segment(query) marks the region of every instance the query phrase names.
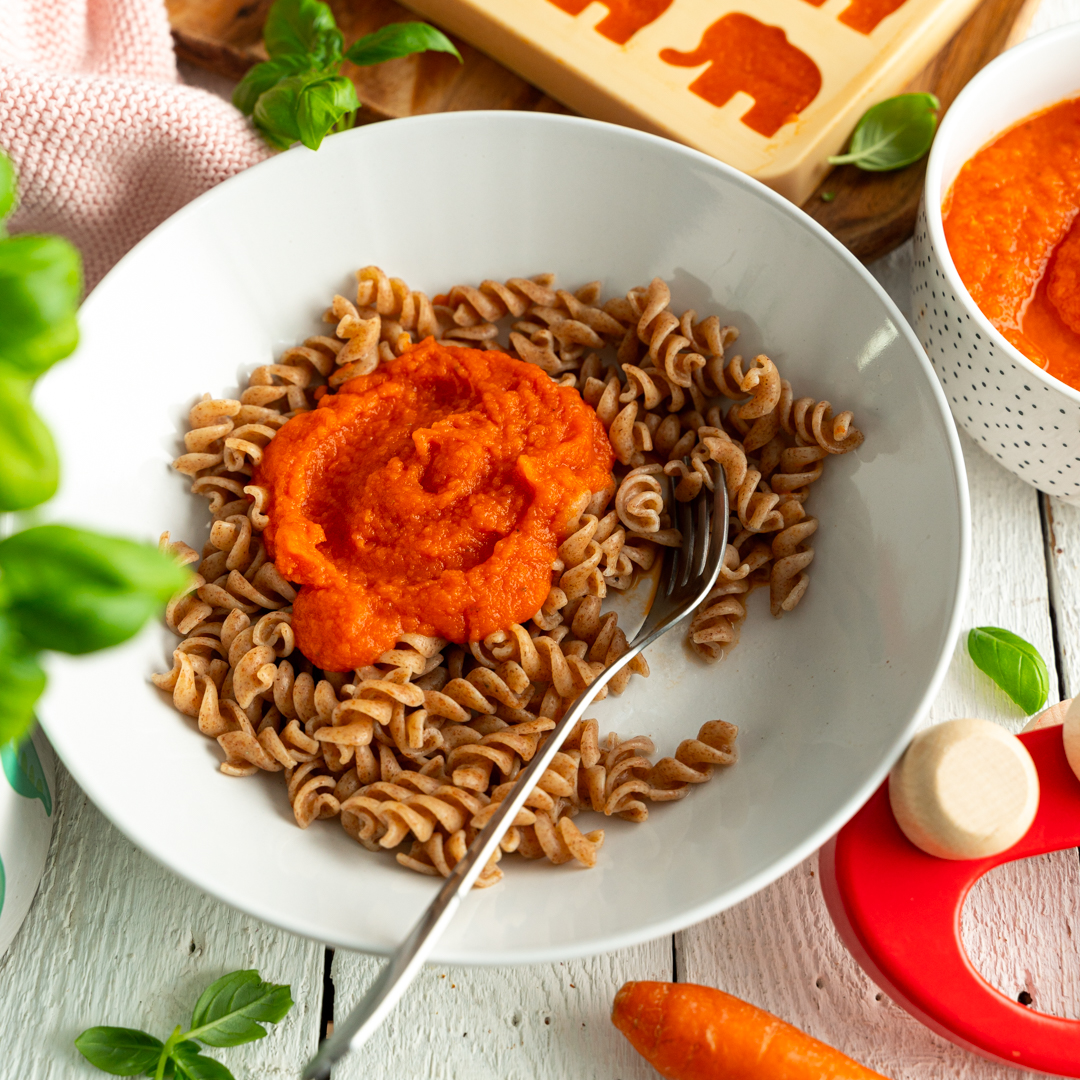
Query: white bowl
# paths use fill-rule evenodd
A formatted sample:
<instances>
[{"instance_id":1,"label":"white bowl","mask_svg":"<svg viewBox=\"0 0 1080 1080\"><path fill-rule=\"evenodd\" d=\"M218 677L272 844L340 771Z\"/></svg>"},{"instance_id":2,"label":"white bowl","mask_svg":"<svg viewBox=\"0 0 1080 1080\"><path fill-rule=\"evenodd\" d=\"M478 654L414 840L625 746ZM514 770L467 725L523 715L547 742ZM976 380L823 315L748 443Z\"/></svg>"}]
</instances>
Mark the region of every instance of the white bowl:
<instances>
[{"instance_id":1,"label":"white bowl","mask_svg":"<svg viewBox=\"0 0 1080 1080\"><path fill-rule=\"evenodd\" d=\"M208 535L206 510L171 468L187 409L201 392L233 393L243 374L314 331L331 294L353 289L353 269L372 262L426 290L553 269L570 285L602 277L609 296L659 274L673 286L676 306L717 313L741 328L744 355L767 349L799 390L853 408L867 438L860 451L831 461L809 504L821 520L810 591L798 610L778 623L769 617L765 593L755 593L742 644L717 668L693 661L676 632L651 654L652 676L595 709L603 730L652 734L665 754L717 715L740 724L740 761L679 803L658 806L642 826L604 818L609 838L593 871L506 859L507 880L469 898L436 954L443 962L536 962L619 948L699 921L769 883L827 839L879 784L932 699L954 647L966 577L969 515L957 434L927 360L900 314L858 262L811 220L768 189L698 152L634 131L575 118L501 112L444 114L375 125L329 139L317 154L296 148L229 181L178 213L129 254L86 301L79 354L43 380L37 400L57 436L67 471L51 515L154 540L163 528L199 547ZM55 657L41 717L60 756L93 800L134 842L201 887L270 922L342 946L384 952L403 937L438 885L356 845L334 820L296 829L279 775L235 780L216 771L222 754L147 681L154 670L167 670L175 638L157 625L121 649L86 658Z\"/></svg>"},{"instance_id":2,"label":"white bowl","mask_svg":"<svg viewBox=\"0 0 1080 1080\"><path fill-rule=\"evenodd\" d=\"M0 747L0 889L0 959L4 956L29 911L43 873L52 835L55 788L54 761L47 741L38 729L18 747L8 744Z\"/></svg>"},{"instance_id":3,"label":"white bowl","mask_svg":"<svg viewBox=\"0 0 1080 1080\"><path fill-rule=\"evenodd\" d=\"M1080 500L1080 392L1045 372L1010 343L981 312L960 279L945 240L940 205L960 169L981 147L1025 116L1080 93L1080 23L1074 23L1037 36L999 56L968 83L947 112L931 150L916 228L911 285L917 332L944 389L955 418L984 449L1015 474L1042 491L1074 501Z\"/></svg>"}]
</instances>

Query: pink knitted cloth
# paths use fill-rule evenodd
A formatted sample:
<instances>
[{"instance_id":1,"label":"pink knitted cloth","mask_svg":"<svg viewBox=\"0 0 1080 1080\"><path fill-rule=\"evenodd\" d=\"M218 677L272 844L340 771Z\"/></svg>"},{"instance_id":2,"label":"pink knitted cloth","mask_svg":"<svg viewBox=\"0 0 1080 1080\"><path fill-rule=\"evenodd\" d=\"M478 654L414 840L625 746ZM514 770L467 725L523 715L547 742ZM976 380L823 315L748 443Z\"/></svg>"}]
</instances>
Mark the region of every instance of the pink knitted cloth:
<instances>
[{"instance_id":1,"label":"pink knitted cloth","mask_svg":"<svg viewBox=\"0 0 1080 1080\"><path fill-rule=\"evenodd\" d=\"M11 156L19 172L21 205L10 223L11 231L62 233L83 252L88 292L120 257L155 226L200 193L271 153L240 112L208 92L179 84L164 0L0 0L0 146Z\"/></svg>"}]
</instances>

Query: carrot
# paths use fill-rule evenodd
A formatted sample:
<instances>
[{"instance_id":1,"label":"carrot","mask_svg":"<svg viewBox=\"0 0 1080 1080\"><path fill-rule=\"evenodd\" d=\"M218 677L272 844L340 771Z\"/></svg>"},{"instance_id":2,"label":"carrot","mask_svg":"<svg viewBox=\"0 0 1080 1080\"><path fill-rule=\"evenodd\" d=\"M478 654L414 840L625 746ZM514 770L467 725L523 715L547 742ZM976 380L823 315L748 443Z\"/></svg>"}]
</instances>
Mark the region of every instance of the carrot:
<instances>
[{"instance_id":1,"label":"carrot","mask_svg":"<svg viewBox=\"0 0 1080 1080\"><path fill-rule=\"evenodd\" d=\"M617 992L611 1019L639 1053L667 1080L886 1080L881 1076L765 1011L716 989L697 985L654 982L628 982Z\"/></svg>"}]
</instances>

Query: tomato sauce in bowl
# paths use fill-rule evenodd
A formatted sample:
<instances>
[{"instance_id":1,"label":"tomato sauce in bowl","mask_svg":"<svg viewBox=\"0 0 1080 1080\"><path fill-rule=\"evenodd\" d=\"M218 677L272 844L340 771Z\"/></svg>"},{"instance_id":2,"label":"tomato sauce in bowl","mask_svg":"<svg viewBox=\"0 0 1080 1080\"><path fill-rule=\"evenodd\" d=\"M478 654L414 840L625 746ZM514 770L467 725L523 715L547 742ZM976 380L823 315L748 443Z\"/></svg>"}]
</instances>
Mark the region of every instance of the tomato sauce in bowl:
<instances>
[{"instance_id":1,"label":"tomato sauce in bowl","mask_svg":"<svg viewBox=\"0 0 1080 1080\"><path fill-rule=\"evenodd\" d=\"M427 339L369 375L354 378L320 400L318 409L293 416L269 443L254 480L270 492L265 540L280 571L302 587L295 603L292 623L301 652L325 671L345 671L372 663L407 631L440 636L456 642L475 640L534 616L549 593L557 547L592 495L610 486L614 454L599 418L574 389L558 385L540 368L497 352L452 347Z\"/></svg>"},{"instance_id":2,"label":"tomato sauce in bowl","mask_svg":"<svg viewBox=\"0 0 1080 1080\"><path fill-rule=\"evenodd\" d=\"M962 167L944 201L942 211L945 238L959 276L979 308L1012 345L1053 376L1080 390L1080 159L1080 98L1073 98L1026 117L979 150Z\"/></svg>"}]
</instances>

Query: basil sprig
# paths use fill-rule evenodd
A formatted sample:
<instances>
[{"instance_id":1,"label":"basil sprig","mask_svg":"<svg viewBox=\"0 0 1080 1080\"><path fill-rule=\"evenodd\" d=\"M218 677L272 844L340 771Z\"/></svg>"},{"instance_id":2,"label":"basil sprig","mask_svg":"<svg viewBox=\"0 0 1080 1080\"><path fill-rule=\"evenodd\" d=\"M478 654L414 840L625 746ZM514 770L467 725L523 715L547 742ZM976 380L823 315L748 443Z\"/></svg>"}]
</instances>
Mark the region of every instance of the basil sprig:
<instances>
[{"instance_id":1,"label":"basil sprig","mask_svg":"<svg viewBox=\"0 0 1080 1080\"><path fill-rule=\"evenodd\" d=\"M264 26L264 43L270 59L251 68L235 89L232 103L251 119L267 143L279 151L299 142L316 151L327 134L353 127L360 104L352 81L339 73L345 59L362 67L424 51L447 52L461 60L459 52L444 34L426 23L410 22L387 25L355 42L347 51L329 6L317 0L274 0Z\"/></svg>"},{"instance_id":2,"label":"basil sprig","mask_svg":"<svg viewBox=\"0 0 1080 1080\"><path fill-rule=\"evenodd\" d=\"M200 1044L216 1047L235 1046L265 1037L268 1033L263 1025L282 1021L293 1005L289 986L266 983L254 969L230 973L215 981L201 996L195 1006L189 1031L177 1026L165 1042L137 1029L103 1026L86 1029L75 1041L75 1046L85 1058L102 1071L121 1076L145 1075L160 1080L234 1080L232 1072L219 1061L202 1054Z\"/></svg>"},{"instance_id":3,"label":"basil sprig","mask_svg":"<svg viewBox=\"0 0 1080 1080\"><path fill-rule=\"evenodd\" d=\"M13 163L6 155L0 152L0 239L7 238L5 219L11 215L17 204L17 193L16 174Z\"/></svg>"},{"instance_id":4,"label":"basil sprig","mask_svg":"<svg viewBox=\"0 0 1080 1080\"><path fill-rule=\"evenodd\" d=\"M32 380L6 370L0 360L0 512L27 509L51 498L57 489L59 478L59 465L56 448L50 432L31 404Z\"/></svg>"},{"instance_id":5,"label":"basil sprig","mask_svg":"<svg viewBox=\"0 0 1080 1080\"><path fill-rule=\"evenodd\" d=\"M114 645L132 636L189 578L187 572L153 547L56 524L27 529L0 541L0 746L22 738L34 722L34 707L47 682L39 656L47 649L79 654ZM52 436L30 401L35 379L74 350L78 337L76 313L82 286L81 258L75 248L58 236L8 235L3 219L16 205L16 174L10 159L0 151L0 513L29 509L51 498L58 486L59 464Z\"/></svg>"},{"instance_id":6,"label":"basil sprig","mask_svg":"<svg viewBox=\"0 0 1080 1080\"><path fill-rule=\"evenodd\" d=\"M4 220L17 206L16 174L10 159L0 151L0 512L27 509L53 496L60 478L56 451L51 435L29 401L33 379L73 351L77 341L75 313L81 288L80 260L77 251L62 238L25 235L9 237Z\"/></svg>"},{"instance_id":7,"label":"basil sprig","mask_svg":"<svg viewBox=\"0 0 1080 1080\"><path fill-rule=\"evenodd\" d=\"M828 162L833 165L852 164L866 171L887 171L901 168L917 161L927 153L933 141L940 103L935 95L927 93L909 93L887 99L874 106L865 113L855 128L847 154L829 157Z\"/></svg>"},{"instance_id":8,"label":"basil sprig","mask_svg":"<svg viewBox=\"0 0 1080 1080\"><path fill-rule=\"evenodd\" d=\"M34 723L34 706L46 687L46 675L38 658L38 651L31 646L19 631L17 624L0 608L0 746L20 738Z\"/></svg>"},{"instance_id":9,"label":"basil sprig","mask_svg":"<svg viewBox=\"0 0 1080 1080\"><path fill-rule=\"evenodd\" d=\"M6 613L31 647L80 654L107 648L127 640L189 580L185 569L148 545L60 525L44 525L21 531L0 542L0 584Z\"/></svg>"},{"instance_id":10,"label":"basil sprig","mask_svg":"<svg viewBox=\"0 0 1080 1080\"><path fill-rule=\"evenodd\" d=\"M1008 631L997 627L980 627L970 630L967 641L968 652L974 663L985 673L1029 716L1038 711L1046 701L1049 690L1049 678L1046 664L1037 649L1027 641Z\"/></svg>"}]
</instances>

